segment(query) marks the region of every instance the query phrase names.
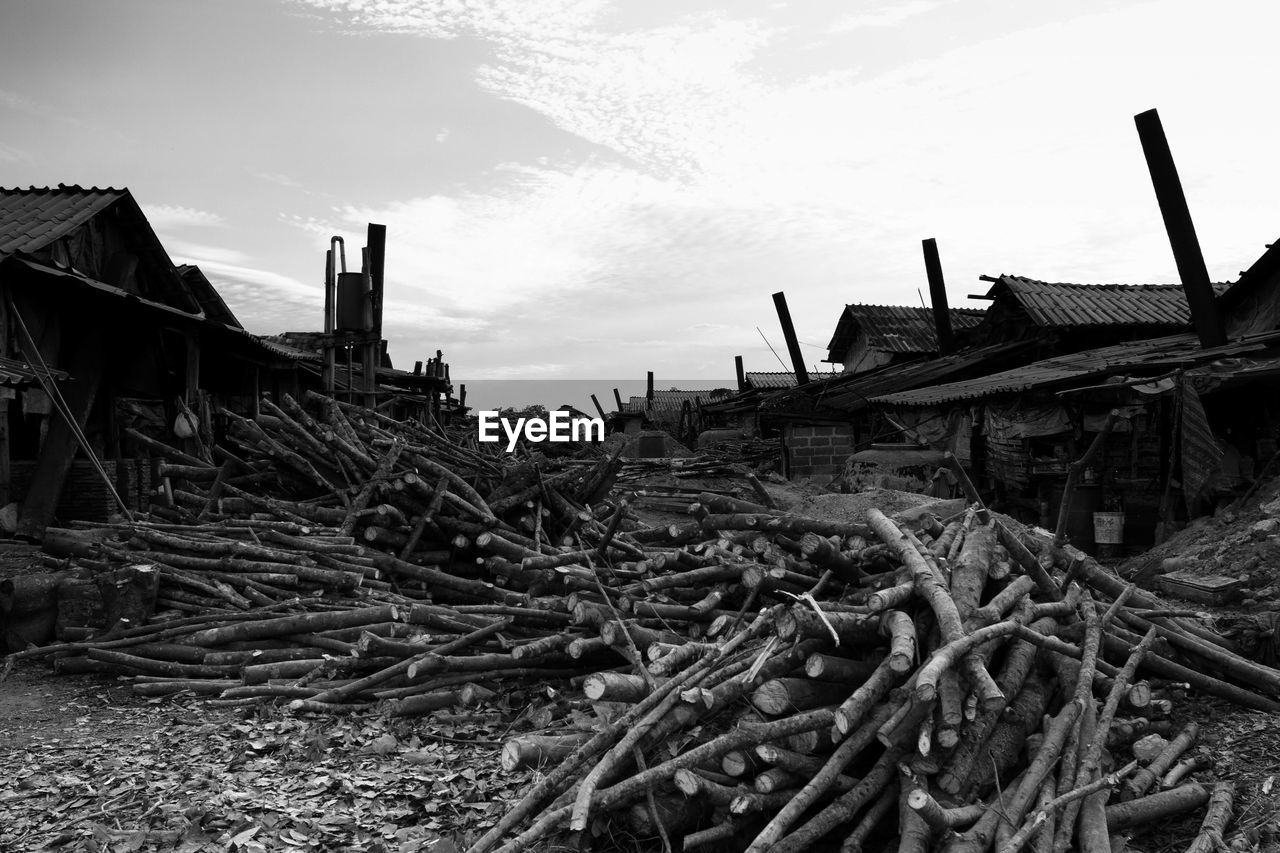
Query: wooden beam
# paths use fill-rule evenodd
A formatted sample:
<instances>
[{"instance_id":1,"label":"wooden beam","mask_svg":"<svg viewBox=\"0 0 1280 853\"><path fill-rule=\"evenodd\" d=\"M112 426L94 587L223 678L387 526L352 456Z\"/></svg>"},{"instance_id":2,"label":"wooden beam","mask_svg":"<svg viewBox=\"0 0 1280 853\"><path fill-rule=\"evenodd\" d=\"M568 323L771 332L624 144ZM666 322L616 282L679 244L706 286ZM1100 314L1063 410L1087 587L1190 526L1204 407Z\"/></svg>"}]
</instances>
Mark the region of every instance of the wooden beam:
<instances>
[{"instance_id":1,"label":"wooden beam","mask_svg":"<svg viewBox=\"0 0 1280 853\"><path fill-rule=\"evenodd\" d=\"M325 396L334 397L336 360L334 343L332 339L334 328L335 293L336 283L334 252L332 248L326 252L325 282L324 333L325 337L322 346L322 389Z\"/></svg>"},{"instance_id":2,"label":"wooden beam","mask_svg":"<svg viewBox=\"0 0 1280 853\"><path fill-rule=\"evenodd\" d=\"M1158 113L1153 109L1135 116L1135 121L1161 212L1187 300L1193 325L1203 347L1222 346L1228 341L1186 199Z\"/></svg>"},{"instance_id":3,"label":"wooden beam","mask_svg":"<svg viewBox=\"0 0 1280 853\"><path fill-rule=\"evenodd\" d=\"M942 269L935 238L929 238L922 241L923 253L930 291L930 297L938 345L938 355L948 355L956 349Z\"/></svg>"},{"instance_id":4,"label":"wooden beam","mask_svg":"<svg viewBox=\"0 0 1280 853\"><path fill-rule=\"evenodd\" d=\"M798 385L807 384L809 380L784 293L780 291L773 294L773 299L792 362Z\"/></svg>"},{"instance_id":5,"label":"wooden beam","mask_svg":"<svg viewBox=\"0 0 1280 853\"><path fill-rule=\"evenodd\" d=\"M381 336L383 318L384 274L386 237L387 229L385 225L369 223L367 231L367 243L369 255L369 269L372 286L373 328Z\"/></svg>"},{"instance_id":6,"label":"wooden beam","mask_svg":"<svg viewBox=\"0 0 1280 853\"><path fill-rule=\"evenodd\" d=\"M622 412L624 407L623 406L623 402L618 388L614 387L613 392L618 412Z\"/></svg>"},{"instance_id":7,"label":"wooden beam","mask_svg":"<svg viewBox=\"0 0 1280 853\"><path fill-rule=\"evenodd\" d=\"M746 382L744 368L743 355L735 355L735 367L738 391L746 390Z\"/></svg>"},{"instance_id":8,"label":"wooden beam","mask_svg":"<svg viewBox=\"0 0 1280 853\"><path fill-rule=\"evenodd\" d=\"M9 425L9 397L4 395L5 393L12 394L12 389L6 388L0 388L0 506L7 505L11 499L11 475Z\"/></svg>"}]
</instances>

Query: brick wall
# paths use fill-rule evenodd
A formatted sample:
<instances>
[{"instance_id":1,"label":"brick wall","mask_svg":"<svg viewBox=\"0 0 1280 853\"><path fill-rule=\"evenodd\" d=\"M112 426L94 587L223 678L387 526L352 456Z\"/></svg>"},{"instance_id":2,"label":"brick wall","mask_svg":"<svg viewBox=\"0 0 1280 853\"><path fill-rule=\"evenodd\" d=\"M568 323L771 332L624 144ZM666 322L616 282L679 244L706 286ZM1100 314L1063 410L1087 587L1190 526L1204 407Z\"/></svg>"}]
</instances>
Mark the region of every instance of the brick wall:
<instances>
[{"instance_id":1,"label":"brick wall","mask_svg":"<svg viewBox=\"0 0 1280 853\"><path fill-rule=\"evenodd\" d=\"M107 521L110 515L119 511L118 506L101 477L89 461L77 458L68 473L56 512L57 521L64 523L70 520ZM138 464L132 459L118 461L104 460L102 464L121 496L132 510L144 511L149 507L150 479L150 467L147 463ZM11 463L11 499L21 504L27 493L36 464L35 460L16 460Z\"/></svg>"},{"instance_id":2,"label":"brick wall","mask_svg":"<svg viewBox=\"0 0 1280 853\"><path fill-rule=\"evenodd\" d=\"M785 427L784 442L788 476L792 478L807 477L834 477L840 473L848 456L852 453L853 438L851 425L843 424L819 425L796 424Z\"/></svg>"}]
</instances>

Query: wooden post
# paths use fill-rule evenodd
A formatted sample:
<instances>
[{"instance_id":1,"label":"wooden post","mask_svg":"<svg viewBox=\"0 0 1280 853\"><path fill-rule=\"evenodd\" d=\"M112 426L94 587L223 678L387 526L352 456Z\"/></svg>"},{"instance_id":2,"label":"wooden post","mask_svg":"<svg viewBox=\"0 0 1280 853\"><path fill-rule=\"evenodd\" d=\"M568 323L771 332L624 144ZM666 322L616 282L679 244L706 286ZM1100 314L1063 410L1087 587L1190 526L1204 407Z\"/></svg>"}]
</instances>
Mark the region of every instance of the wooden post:
<instances>
[{"instance_id":1,"label":"wooden post","mask_svg":"<svg viewBox=\"0 0 1280 853\"><path fill-rule=\"evenodd\" d=\"M590 396L593 403L598 413L601 420L604 420L606 416L604 411L595 394L593 392Z\"/></svg>"},{"instance_id":2,"label":"wooden post","mask_svg":"<svg viewBox=\"0 0 1280 853\"><path fill-rule=\"evenodd\" d=\"M784 293L780 291L773 294L773 299L792 362L798 385L806 385L809 380Z\"/></svg>"},{"instance_id":3,"label":"wooden post","mask_svg":"<svg viewBox=\"0 0 1280 853\"><path fill-rule=\"evenodd\" d=\"M929 238L922 241L924 258L930 291L930 297L938 344L938 352L940 356L949 354L955 350L955 345L943 275L935 238Z\"/></svg>"},{"instance_id":4,"label":"wooden post","mask_svg":"<svg viewBox=\"0 0 1280 853\"><path fill-rule=\"evenodd\" d=\"M362 251L363 328L365 339L360 346L360 362L362 367L363 405L367 408L374 409L377 404L377 369L380 363L380 337L378 321L377 299L373 277L372 246L365 246Z\"/></svg>"},{"instance_id":5,"label":"wooden post","mask_svg":"<svg viewBox=\"0 0 1280 853\"><path fill-rule=\"evenodd\" d=\"M738 391L746 390L746 383L743 358L741 355L735 355L735 367Z\"/></svg>"},{"instance_id":6,"label":"wooden post","mask_svg":"<svg viewBox=\"0 0 1280 853\"><path fill-rule=\"evenodd\" d=\"M1221 346L1226 343L1226 334L1181 183L1157 111L1152 109L1135 116L1135 121L1159 205L1186 297L1194 327L1203 347Z\"/></svg>"},{"instance_id":7,"label":"wooden post","mask_svg":"<svg viewBox=\"0 0 1280 853\"><path fill-rule=\"evenodd\" d=\"M380 339L383 323L384 271L385 264L386 226L369 222L367 230L367 242L369 257L369 267L372 289L373 327Z\"/></svg>"},{"instance_id":8,"label":"wooden post","mask_svg":"<svg viewBox=\"0 0 1280 853\"><path fill-rule=\"evenodd\" d=\"M9 401L14 395L13 389L4 386L0 391L0 506L7 505L11 499L11 475L9 433Z\"/></svg>"},{"instance_id":9,"label":"wooden post","mask_svg":"<svg viewBox=\"0 0 1280 853\"><path fill-rule=\"evenodd\" d=\"M325 337L322 346L322 388L325 395L332 398L335 396L335 374L336 370L335 347L333 339L334 329L334 307L336 281L334 252L332 248L326 252L324 325L323 326Z\"/></svg>"},{"instance_id":10,"label":"wooden post","mask_svg":"<svg viewBox=\"0 0 1280 853\"><path fill-rule=\"evenodd\" d=\"M198 399L200 371L200 338L198 329L187 330L184 336L186 358L183 400L194 409Z\"/></svg>"},{"instance_id":11,"label":"wooden post","mask_svg":"<svg viewBox=\"0 0 1280 853\"><path fill-rule=\"evenodd\" d=\"M618 412L621 413L624 409L622 400L620 394L619 389L615 387L613 391Z\"/></svg>"}]
</instances>

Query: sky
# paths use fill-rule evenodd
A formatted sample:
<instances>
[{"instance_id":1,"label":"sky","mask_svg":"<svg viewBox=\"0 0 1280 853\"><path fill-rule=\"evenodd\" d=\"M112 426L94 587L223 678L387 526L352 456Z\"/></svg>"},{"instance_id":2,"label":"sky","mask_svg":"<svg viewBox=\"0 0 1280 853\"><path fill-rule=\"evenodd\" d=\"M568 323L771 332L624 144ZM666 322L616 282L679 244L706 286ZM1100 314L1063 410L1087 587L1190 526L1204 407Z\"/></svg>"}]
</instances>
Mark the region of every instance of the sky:
<instances>
[{"instance_id":1,"label":"sky","mask_svg":"<svg viewBox=\"0 0 1280 853\"><path fill-rule=\"evenodd\" d=\"M354 269L369 221L387 225L385 335L399 368L443 350L454 380L655 378L732 378L735 354L752 370L781 370L788 356L770 294L785 291L809 370L828 370L826 347L845 303L920 305L928 293L920 242L937 239L952 307L983 305L966 298L987 288L977 276L1007 273L1053 281L1160 283L1178 281L1132 116L1158 107L1213 280L1233 280L1280 234L1280 119L1272 103L1280 62L1273 35L1279 15L1268 2L1018 2L999 0L277 0L0 0L0 186L105 185L130 188L175 262L200 265L250 332L317 330L322 326L324 252L332 235L343 236Z\"/></svg>"}]
</instances>

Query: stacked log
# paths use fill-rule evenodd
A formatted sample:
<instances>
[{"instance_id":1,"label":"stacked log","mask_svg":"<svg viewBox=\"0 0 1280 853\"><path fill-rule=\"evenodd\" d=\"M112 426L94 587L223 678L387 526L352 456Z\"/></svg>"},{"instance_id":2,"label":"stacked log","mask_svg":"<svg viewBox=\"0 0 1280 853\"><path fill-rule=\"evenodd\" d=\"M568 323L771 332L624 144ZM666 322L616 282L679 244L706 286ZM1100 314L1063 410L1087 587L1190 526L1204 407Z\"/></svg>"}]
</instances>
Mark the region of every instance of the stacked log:
<instances>
[{"instance_id":1,"label":"stacked log","mask_svg":"<svg viewBox=\"0 0 1280 853\"><path fill-rule=\"evenodd\" d=\"M691 511L716 538L682 548L640 580L608 583L631 613L661 613L708 629L684 643L664 641L626 674L610 674L616 692L597 685L590 697L628 703L624 715L559 762L471 851L517 851L554 832L599 830L602 819L628 822L630 831L659 830L691 850L706 845L761 853L835 842L852 851L876 842L885 849L1018 852L1030 844L1109 851L1110 835L1206 807L1212 788L1187 776L1205 763L1184 759L1199 734L1194 723L1172 728L1151 693L1169 680L1261 710L1280 711L1278 673L1245 660L1197 624L1165 616L1158 602L1113 578L1083 554L1021 532L1011 520L993 515L985 525L971 512L955 527L928 520L906 525L871 509L863 523L840 529L817 520L710 512L702 506ZM728 609L707 624L677 604L662 606L653 596L687 589L686 602L713 584L728 588ZM1230 791L1220 786L1205 821L1205 837L1220 837L1231 808ZM769 531L779 552L765 583L748 582L769 550L747 531ZM1025 552L1037 569L1025 574L1026 556L992 577L991 566L1009 559L998 551ZM1161 729L1171 736L1156 745L1134 745L1135 734ZM858 568L839 577L832 560ZM753 711L734 716L743 699Z\"/></svg>"},{"instance_id":2,"label":"stacked log","mask_svg":"<svg viewBox=\"0 0 1280 853\"><path fill-rule=\"evenodd\" d=\"M505 465L416 424L400 424L370 410L314 396L265 408L257 420L232 419L228 437L206 461L152 444L163 455L173 503L135 521L50 532L48 561L68 590L97 588L107 577L119 592L100 596L94 617L66 627L62 643L27 649L9 657L54 657L59 672L116 672L143 695L194 694L225 703L275 702L301 713L378 709L398 717L487 702L499 690L523 689L530 699L523 732L502 751L505 768L543 770L525 796L471 850L521 850L546 835L627 822L627 831L758 853L840 840L844 848L1017 852L1029 844L1100 851L1113 831L1213 803L1206 837L1220 831L1232 798L1195 779L1205 764L1190 754L1198 732L1179 718L1172 683L1266 711L1280 710L1280 673L1244 659L1223 639L1105 572L1088 557L977 506L940 518L924 510L835 521L784 514L761 502L769 495L694 494L687 523L641 527L625 499L587 504L618 471L619 457ZM154 614L139 619L144 577L154 579Z\"/></svg>"}]
</instances>

